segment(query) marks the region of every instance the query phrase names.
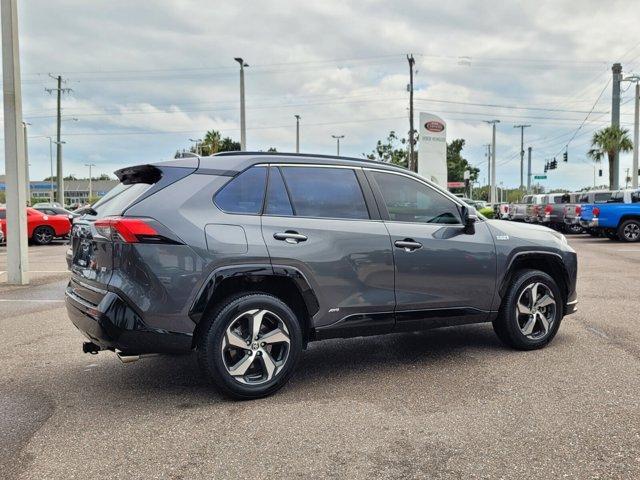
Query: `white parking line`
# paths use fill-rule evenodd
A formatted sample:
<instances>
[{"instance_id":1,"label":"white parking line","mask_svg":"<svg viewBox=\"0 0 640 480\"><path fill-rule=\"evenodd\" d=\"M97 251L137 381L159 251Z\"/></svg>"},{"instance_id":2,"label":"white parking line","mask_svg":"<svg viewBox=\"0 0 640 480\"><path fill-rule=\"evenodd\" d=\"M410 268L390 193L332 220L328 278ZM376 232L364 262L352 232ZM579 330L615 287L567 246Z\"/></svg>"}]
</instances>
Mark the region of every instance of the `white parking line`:
<instances>
[{"instance_id":1,"label":"white parking line","mask_svg":"<svg viewBox=\"0 0 640 480\"><path fill-rule=\"evenodd\" d=\"M13 302L19 302L23 303L34 302L49 303L53 303L64 302L64 300L62 299L0 299L0 302L4 302L8 303Z\"/></svg>"},{"instance_id":2,"label":"white parking line","mask_svg":"<svg viewBox=\"0 0 640 480\"><path fill-rule=\"evenodd\" d=\"M621 252L640 252L640 249L619 249L617 250L614 251Z\"/></svg>"}]
</instances>

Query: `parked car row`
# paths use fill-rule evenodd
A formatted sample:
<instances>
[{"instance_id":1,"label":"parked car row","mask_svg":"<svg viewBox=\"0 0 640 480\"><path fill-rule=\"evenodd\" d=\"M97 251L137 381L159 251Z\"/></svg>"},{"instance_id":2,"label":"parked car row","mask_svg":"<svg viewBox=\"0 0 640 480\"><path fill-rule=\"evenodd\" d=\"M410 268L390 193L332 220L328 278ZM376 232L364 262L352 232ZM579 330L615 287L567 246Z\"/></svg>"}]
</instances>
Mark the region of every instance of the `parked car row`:
<instances>
[{"instance_id":1,"label":"parked car row","mask_svg":"<svg viewBox=\"0 0 640 480\"><path fill-rule=\"evenodd\" d=\"M633 242L640 241L640 189L611 191L607 190L597 190L584 192L525 195L521 202L496 206L496 217L506 220L541 224L557 230L572 234L588 233L594 236L605 236L612 239Z\"/></svg>"},{"instance_id":2,"label":"parked car row","mask_svg":"<svg viewBox=\"0 0 640 480\"><path fill-rule=\"evenodd\" d=\"M56 214L53 209L50 211L55 213L47 213L49 209L42 210L33 208L26 208L27 222L27 232L29 240L34 244L43 245L49 244L56 238L63 238L68 236L71 230L72 224L72 218L69 212L64 211ZM7 236L6 213L6 208L0 207L0 243L4 242Z\"/></svg>"}]
</instances>

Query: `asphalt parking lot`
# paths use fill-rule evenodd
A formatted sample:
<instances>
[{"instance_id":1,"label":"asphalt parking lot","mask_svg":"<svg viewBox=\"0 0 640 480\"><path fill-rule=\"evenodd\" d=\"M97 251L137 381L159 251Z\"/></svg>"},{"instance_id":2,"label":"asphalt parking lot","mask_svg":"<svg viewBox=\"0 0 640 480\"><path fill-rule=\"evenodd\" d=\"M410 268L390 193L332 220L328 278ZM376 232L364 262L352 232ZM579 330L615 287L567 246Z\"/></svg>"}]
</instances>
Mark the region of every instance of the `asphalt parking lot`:
<instances>
[{"instance_id":1,"label":"asphalt parking lot","mask_svg":"<svg viewBox=\"0 0 640 480\"><path fill-rule=\"evenodd\" d=\"M579 312L566 318L553 344L538 352L517 352L501 347L488 324L419 333L311 343L290 383L275 396L250 403L224 400L200 375L193 356L156 357L123 366L113 354L86 355L81 352L82 337L67 320L62 297L66 277L63 244L30 248L31 287L6 286L6 273L0 273L0 475L4 479L43 478L317 478L576 478L627 479L640 477L640 246L582 236L569 239L579 255ZM0 272L6 271L6 249L0 246Z\"/></svg>"}]
</instances>

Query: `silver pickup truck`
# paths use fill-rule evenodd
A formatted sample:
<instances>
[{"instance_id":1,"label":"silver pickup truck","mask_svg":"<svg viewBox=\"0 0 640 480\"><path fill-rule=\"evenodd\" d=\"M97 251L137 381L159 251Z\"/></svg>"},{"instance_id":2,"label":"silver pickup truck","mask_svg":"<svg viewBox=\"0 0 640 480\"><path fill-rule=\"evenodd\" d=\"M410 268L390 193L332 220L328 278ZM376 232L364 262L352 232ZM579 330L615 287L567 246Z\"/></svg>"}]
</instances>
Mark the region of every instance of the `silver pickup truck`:
<instances>
[{"instance_id":1,"label":"silver pickup truck","mask_svg":"<svg viewBox=\"0 0 640 480\"><path fill-rule=\"evenodd\" d=\"M564 216L565 230L570 233L582 233L584 229L580 222L581 204L588 204L607 203L611 196L612 192L608 190L596 190L580 193L575 203L570 203L565 206L565 214Z\"/></svg>"},{"instance_id":2,"label":"silver pickup truck","mask_svg":"<svg viewBox=\"0 0 640 480\"><path fill-rule=\"evenodd\" d=\"M581 193L554 193L546 195L543 199L543 207L539 210L538 221L544 225L557 230L565 230L565 224L564 220L567 203L568 204L576 203Z\"/></svg>"},{"instance_id":3,"label":"silver pickup truck","mask_svg":"<svg viewBox=\"0 0 640 480\"><path fill-rule=\"evenodd\" d=\"M541 205L544 195L525 195L520 203L514 203L509 205L508 219L514 221L523 221L529 223L537 221L536 216L538 207Z\"/></svg>"}]
</instances>

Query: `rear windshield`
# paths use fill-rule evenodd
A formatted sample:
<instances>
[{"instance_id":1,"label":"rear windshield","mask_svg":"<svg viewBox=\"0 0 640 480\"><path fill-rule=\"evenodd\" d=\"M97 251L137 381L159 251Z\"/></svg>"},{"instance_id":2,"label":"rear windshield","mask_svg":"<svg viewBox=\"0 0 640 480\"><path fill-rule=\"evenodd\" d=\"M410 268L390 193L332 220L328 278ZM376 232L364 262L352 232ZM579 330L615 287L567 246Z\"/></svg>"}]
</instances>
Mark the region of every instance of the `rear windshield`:
<instances>
[{"instance_id":1,"label":"rear windshield","mask_svg":"<svg viewBox=\"0 0 640 480\"><path fill-rule=\"evenodd\" d=\"M145 183L126 184L120 183L91 207L98 213L97 217L102 217L122 214L123 211L145 192L153 186Z\"/></svg>"},{"instance_id":2,"label":"rear windshield","mask_svg":"<svg viewBox=\"0 0 640 480\"><path fill-rule=\"evenodd\" d=\"M607 192L603 192L605 193L596 193L594 197L594 202L597 203L603 203L608 201L611 197L611 193Z\"/></svg>"},{"instance_id":3,"label":"rear windshield","mask_svg":"<svg viewBox=\"0 0 640 480\"><path fill-rule=\"evenodd\" d=\"M6 210L0 210L0 219L6 219Z\"/></svg>"},{"instance_id":4,"label":"rear windshield","mask_svg":"<svg viewBox=\"0 0 640 480\"><path fill-rule=\"evenodd\" d=\"M532 197L530 196L527 196L523 197L523 203L526 204L530 204L532 201Z\"/></svg>"}]
</instances>

